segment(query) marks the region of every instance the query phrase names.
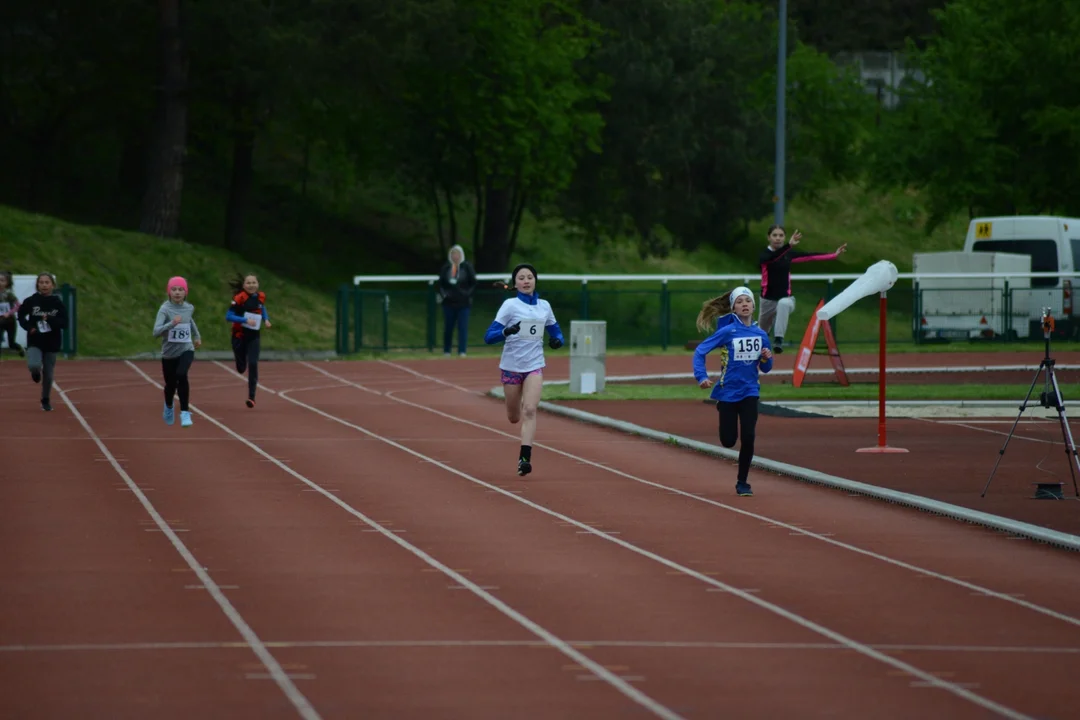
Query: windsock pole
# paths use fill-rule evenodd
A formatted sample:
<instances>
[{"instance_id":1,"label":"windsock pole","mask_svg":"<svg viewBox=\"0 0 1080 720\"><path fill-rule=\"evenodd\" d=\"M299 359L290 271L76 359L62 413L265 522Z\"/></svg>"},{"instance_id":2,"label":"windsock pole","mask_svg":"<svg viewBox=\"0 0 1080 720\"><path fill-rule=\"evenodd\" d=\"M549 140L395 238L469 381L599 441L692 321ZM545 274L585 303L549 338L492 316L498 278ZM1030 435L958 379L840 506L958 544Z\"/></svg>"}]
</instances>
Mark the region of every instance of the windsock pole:
<instances>
[{"instance_id":1,"label":"windsock pole","mask_svg":"<svg viewBox=\"0 0 1080 720\"><path fill-rule=\"evenodd\" d=\"M886 365L887 295L886 291L881 291L879 301L879 353L878 406L878 444L873 447L857 449L856 453L908 453L906 449L887 446L886 399Z\"/></svg>"}]
</instances>

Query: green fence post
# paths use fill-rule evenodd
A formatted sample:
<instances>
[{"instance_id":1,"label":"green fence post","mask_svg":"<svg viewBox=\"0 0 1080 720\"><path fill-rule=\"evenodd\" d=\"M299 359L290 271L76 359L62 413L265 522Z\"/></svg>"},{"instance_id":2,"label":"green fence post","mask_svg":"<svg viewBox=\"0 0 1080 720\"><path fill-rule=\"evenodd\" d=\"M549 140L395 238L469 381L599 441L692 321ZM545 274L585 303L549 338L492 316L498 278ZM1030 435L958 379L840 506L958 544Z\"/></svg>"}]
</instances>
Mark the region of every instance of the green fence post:
<instances>
[{"instance_id":1,"label":"green fence post","mask_svg":"<svg viewBox=\"0 0 1080 720\"><path fill-rule=\"evenodd\" d=\"M359 286L354 286L351 290L352 296L354 317L353 318L354 331L353 342L353 352L357 352L364 346L363 337L363 301L364 293Z\"/></svg>"},{"instance_id":2,"label":"green fence post","mask_svg":"<svg viewBox=\"0 0 1080 720\"><path fill-rule=\"evenodd\" d=\"M61 352L66 356L75 355L77 348L77 305L76 288L66 283L61 286L61 299L66 309L68 317L68 323L62 334Z\"/></svg>"},{"instance_id":3,"label":"green fence post","mask_svg":"<svg viewBox=\"0 0 1080 720\"><path fill-rule=\"evenodd\" d=\"M661 315L660 319L661 347L664 352L668 349L670 338L670 299L668 289L668 282L666 278L662 280L661 297Z\"/></svg>"},{"instance_id":4,"label":"green fence post","mask_svg":"<svg viewBox=\"0 0 1080 720\"><path fill-rule=\"evenodd\" d=\"M834 296L833 279L829 278L827 281L826 296L825 302L828 303ZM831 326L834 339L838 341L837 322L837 318L835 314L829 321Z\"/></svg>"},{"instance_id":5,"label":"green fence post","mask_svg":"<svg viewBox=\"0 0 1080 720\"><path fill-rule=\"evenodd\" d=\"M917 279L913 279L913 294L912 299L913 303L912 312L912 324L913 340L916 345L922 344L921 325L921 292Z\"/></svg>"},{"instance_id":6,"label":"green fence post","mask_svg":"<svg viewBox=\"0 0 1080 720\"><path fill-rule=\"evenodd\" d=\"M385 292L383 296L383 350L386 351L389 349L389 330L390 296L389 292Z\"/></svg>"},{"instance_id":7,"label":"green fence post","mask_svg":"<svg viewBox=\"0 0 1080 720\"><path fill-rule=\"evenodd\" d=\"M1004 313L1003 322L1003 327L1004 343L1011 343L1010 333L1012 326L1012 318L1011 314L1012 302L1011 291L1009 287L1009 281L1005 279L1003 285L1003 307Z\"/></svg>"},{"instance_id":8,"label":"green fence post","mask_svg":"<svg viewBox=\"0 0 1080 720\"><path fill-rule=\"evenodd\" d=\"M428 281L427 323L427 344L429 352L433 352L435 347L436 335L436 294L434 281Z\"/></svg>"}]
</instances>

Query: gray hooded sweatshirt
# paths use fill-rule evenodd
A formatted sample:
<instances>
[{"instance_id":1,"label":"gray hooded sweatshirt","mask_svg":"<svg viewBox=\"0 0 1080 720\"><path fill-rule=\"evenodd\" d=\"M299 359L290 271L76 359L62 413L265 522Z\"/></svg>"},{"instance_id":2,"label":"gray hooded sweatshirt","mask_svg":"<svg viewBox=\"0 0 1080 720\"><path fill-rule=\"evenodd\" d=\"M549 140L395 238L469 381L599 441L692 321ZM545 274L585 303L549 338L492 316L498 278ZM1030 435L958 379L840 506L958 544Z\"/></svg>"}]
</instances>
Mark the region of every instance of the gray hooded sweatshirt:
<instances>
[{"instance_id":1,"label":"gray hooded sweatshirt","mask_svg":"<svg viewBox=\"0 0 1080 720\"><path fill-rule=\"evenodd\" d=\"M162 358L167 359L179 357L185 352L195 350L193 340L201 340L201 335L193 318L194 306L185 300L182 304L178 305L167 299L159 308L153 330L153 337L162 337ZM181 320L179 324L173 325L173 318L176 314L180 316Z\"/></svg>"}]
</instances>

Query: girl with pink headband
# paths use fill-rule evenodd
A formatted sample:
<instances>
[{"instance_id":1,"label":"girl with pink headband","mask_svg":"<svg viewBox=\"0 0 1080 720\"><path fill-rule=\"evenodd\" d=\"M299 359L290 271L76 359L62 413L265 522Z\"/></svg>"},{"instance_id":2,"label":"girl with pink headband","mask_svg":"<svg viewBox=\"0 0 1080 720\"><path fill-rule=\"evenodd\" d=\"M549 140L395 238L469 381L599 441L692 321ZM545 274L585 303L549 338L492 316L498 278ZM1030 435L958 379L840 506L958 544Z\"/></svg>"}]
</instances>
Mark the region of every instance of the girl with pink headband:
<instances>
[{"instance_id":1,"label":"girl with pink headband","mask_svg":"<svg viewBox=\"0 0 1080 720\"><path fill-rule=\"evenodd\" d=\"M179 395L182 428L193 425L189 408L189 388L188 373L193 362L195 349L201 345L201 335L193 318L194 306L187 301L188 287L185 278L177 276L170 279L167 284L167 298L159 308L153 330L153 336L162 338L161 362L164 379L164 404L163 419L168 426L174 423L173 399Z\"/></svg>"}]
</instances>

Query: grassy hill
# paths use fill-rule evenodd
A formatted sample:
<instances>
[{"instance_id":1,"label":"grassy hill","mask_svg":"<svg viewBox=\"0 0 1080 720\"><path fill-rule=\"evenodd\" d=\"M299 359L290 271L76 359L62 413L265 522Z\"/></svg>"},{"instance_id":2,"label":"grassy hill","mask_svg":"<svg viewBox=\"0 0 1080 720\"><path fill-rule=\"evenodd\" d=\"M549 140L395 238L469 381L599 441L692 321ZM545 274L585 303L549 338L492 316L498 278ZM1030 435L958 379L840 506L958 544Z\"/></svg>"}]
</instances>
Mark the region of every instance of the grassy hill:
<instances>
[{"instance_id":1,"label":"grassy hill","mask_svg":"<svg viewBox=\"0 0 1080 720\"><path fill-rule=\"evenodd\" d=\"M168 277L178 274L187 277L206 350L228 350L228 326L223 317L230 293L226 281L236 271L255 271L260 277L274 325L264 336L265 350L332 350L334 346L334 294L337 283L355 273L433 273L437 267L384 266L378 259L387 253L373 253L370 238L329 256L323 243L261 226L248 246L260 248L258 263L208 245L175 240L163 240L107 228L81 226L0 206L0 266L19 274L48 269L79 290L79 355L92 357L129 355L158 348L149 332ZM928 236L918 195L899 192L886 195L867 194L852 185L828 190L813 202L795 201L789 208L785 226L804 233L804 248L829 251L846 241L849 250L840 261L799 268L805 273L856 273L880 259L891 259L902 271L910 269L912 252L960 248L967 219L957 217ZM531 261L544 273L756 273L756 263L771 217L751 224L751 239L725 253L707 247L694 252L673 251L666 257L640 257L633 242L582 243L556 222L525 219L514 259ZM590 314L613 322L640 322L638 336L651 337L651 328L658 323L658 287L619 285L619 294L605 294L600 284L591 287ZM427 298L423 286L412 286L413 295L394 293L389 332L392 345L424 345ZM697 334L692 324L702 300L726 289L699 283L673 286L671 305L673 342L679 345ZM415 207L381 208L380 214L391 219L395 211L412 213L401 222L384 224L383 244L395 243L394 227L408 227L412 243L428 228L429 248L409 256L433 255L435 222ZM876 337L876 303L863 302L840 318L840 335L851 340ZM910 301L898 286L891 305L890 336L907 341ZM796 284L802 290L790 333L798 340L823 289ZM470 337L477 344L500 296L492 292L477 308ZM551 283L543 289L547 298L565 295L566 307L577 308L580 286L558 287ZM381 316L368 312L369 332L381 334ZM461 227L461 235L471 237L471 228Z\"/></svg>"},{"instance_id":2,"label":"grassy hill","mask_svg":"<svg viewBox=\"0 0 1080 720\"><path fill-rule=\"evenodd\" d=\"M33 274L47 270L55 274L59 284L72 284L78 291L79 355L89 357L129 355L160 350L160 341L152 338L151 332L157 309L164 300L167 278L180 274L189 281L189 301L196 307L195 317L203 337L203 350L229 350L229 325L224 318L231 292L226 283L234 272L254 271L259 275L262 289L268 293L268 310L274 326L263 333L263 348L275 350L334 349L334 295L309 289L223 250L175 240L164 240L112 229L77 225L0 206L0 238L4 239L0 265L16 274Z\"/></svg>"}]
</instances>

